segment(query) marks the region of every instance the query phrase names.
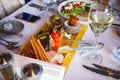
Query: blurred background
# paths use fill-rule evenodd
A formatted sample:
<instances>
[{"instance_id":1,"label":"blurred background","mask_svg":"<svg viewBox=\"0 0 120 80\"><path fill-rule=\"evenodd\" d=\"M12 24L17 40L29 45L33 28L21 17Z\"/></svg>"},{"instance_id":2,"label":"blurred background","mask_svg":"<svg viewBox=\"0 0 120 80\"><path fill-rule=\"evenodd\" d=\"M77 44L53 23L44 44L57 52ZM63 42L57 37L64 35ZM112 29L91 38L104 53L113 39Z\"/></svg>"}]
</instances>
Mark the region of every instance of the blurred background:
<instances>
[{"instance_id":1,"label":"blurred background","mask_svg":"<svg viewBox=\"0 0 120 80\"><path fill-rule=\"evenodd\" d=\"M0 20L10 14L15 11L19 8L21 7L30 1L31 0L0 0Z\"/></svg>"}]
</instances>

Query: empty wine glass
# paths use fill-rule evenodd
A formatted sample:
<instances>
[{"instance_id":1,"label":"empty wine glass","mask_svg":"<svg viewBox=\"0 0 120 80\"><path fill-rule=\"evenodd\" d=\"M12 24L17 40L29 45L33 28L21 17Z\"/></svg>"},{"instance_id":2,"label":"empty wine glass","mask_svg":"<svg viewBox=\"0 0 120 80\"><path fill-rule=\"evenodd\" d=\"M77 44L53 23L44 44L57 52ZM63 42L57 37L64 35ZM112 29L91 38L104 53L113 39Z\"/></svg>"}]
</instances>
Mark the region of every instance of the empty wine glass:
<instances>
[{"instance_id":1,"label":"empty wine glass","mask_svg":"<svg viewBox=\"0 0 120 80\"><path fill-rule=\"evenodd\" d=\"M119 3L120 5L120 0L109 0L109 4L112 9L114 16L114 20L119 22L120 18L120 7Z\"/></svg>"},{"instance_id":2,"label":"empty wine glass","mask_svg":"<svg viewBox=\"0 0 120 80\"><path fill-rule=\"evenodd\" d=\"M116 48L113 52L114 59L115 57L119 62L120 60L120 43L119 41Z\"/></svg>"},{"instance_id":3,"label":"empty wine glass","mask_svg":"<svg viewBox=\"0 0 120 80\"><path fill-rule=\"evenodd\" d=\"M111 58L116 64L117 68L119 68L120 70L120 40L117 44L116 48L114 49L112 55L111 54Z\"/></svg>"},{"instance_id":4,"label":"empty wine glass","mask_svg":"<svg viewBox=\"0 0 120 80\"><path fill-rule=\"evenodd\" d=\"M95 36L95 44L93 49L92 50L88 50L87 53L88 54L82 55L81 56L81 57L84 62L91 63L97 63L97 64L101 63L102 59L102 55L100 54L96 48L98 43L100 43L98 41L98 37L110 26L114 19L112 14L109 10L108 6L104 6L104 5L99 3L95 3L91 5L91 8L88 15L88 22L91 29Z\"/></svg>"},{"instance_id":5,"label":"empty wine glass","mask_svg":"<svg viewBox=\"0 0 120 80\"><path fill-rule=\"evenodd\" d=\"M44 10L49 11L55 12L57 8L57 6L56 2L60 1L58 0L42 0L43 5L44 9Z\"/></svg>"}]
</instances>

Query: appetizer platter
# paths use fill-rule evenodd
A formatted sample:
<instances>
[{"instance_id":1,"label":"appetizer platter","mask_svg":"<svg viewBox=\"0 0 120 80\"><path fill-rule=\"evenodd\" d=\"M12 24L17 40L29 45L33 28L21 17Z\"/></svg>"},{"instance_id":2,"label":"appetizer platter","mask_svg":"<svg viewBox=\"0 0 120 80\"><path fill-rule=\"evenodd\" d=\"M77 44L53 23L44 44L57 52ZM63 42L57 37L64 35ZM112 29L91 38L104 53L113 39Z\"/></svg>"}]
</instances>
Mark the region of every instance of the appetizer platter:
<instances>
[{"instance_id":1,"label":"appetizer platter","mask_svg":"<svg viewBox=\"0 0 120 80\"><path fill-rule=\"evenodd\" d=\"M63 31L62 32L64 25L64 24L61 19L61 18L56 15L52 15L49 20L51 24L45 23L40 30L36 35L32 35L30 38L30 40L26 46L22 50L20 54L21 55L37 59L48 62L54 63L60 65L68 66L71 61L73 56L74 56L75 50L64 50L58 49L65 46L67 46L76 47L76 43L72 42L69 41L72 40L78 40L82 39L82 37L84 33L86 30L87 26L83 24L81 24L81 27L78 33L74 34L68 34L67 32ZM59 25L55 25L59 23L60 23Z\"/></svg>"}]
</instances>

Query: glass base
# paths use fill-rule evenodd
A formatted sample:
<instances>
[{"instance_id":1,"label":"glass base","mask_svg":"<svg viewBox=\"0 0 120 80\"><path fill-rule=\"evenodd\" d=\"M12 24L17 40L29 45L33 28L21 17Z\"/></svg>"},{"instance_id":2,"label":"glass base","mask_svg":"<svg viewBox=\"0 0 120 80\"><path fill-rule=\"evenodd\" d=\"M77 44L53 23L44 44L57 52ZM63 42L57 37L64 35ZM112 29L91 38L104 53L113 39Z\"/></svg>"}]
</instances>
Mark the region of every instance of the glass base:
<instances>
[{"instance_id":1,"label":"glass base","mask_svg":"<svg viewBox=\"0 0 120 80\"><path fill-rule=\"evenodd\" d=\"M93 50L91 51L82 51L82 54L79 56L81 56L81 60L83 64L94 64L92 63L96 64L100 64L102 62L103 58L101 54L97 51L95 50L96 51Z\"/></svg>"},{"instance_id":2,"label":"glass base","mask_svg":"<svg viewBox=\"0 0 120 80\"><path fill-rule=\"evenodd\" d=\"M95 43L92 41L81 41L79 44L79 45L77 49L80 50L91 50L95 47ZM97 41L96 48L97 50L102 49L104 47L104 43L98 42Z\"/></svg>"},{"instance_id":3,"label":"glass base","mask_svg":"<svg viewBox=\"0 0 120 80\"><path fill-rule=\"evenodd\" d=\"M96 47L98 49L102 49L104 45L105 44L101 42L97 42Z\"/></svg>"},{"instance_id":4,"label":"glass base","mask_svg":"<svg viewBox=\"0 0 120 80\"><path fill-rule=\"evenodd\" d=\"M120 47L119 47L113 51L113 54L114 58L115 58L120 61Z\"/></svg>"}]
</instances>

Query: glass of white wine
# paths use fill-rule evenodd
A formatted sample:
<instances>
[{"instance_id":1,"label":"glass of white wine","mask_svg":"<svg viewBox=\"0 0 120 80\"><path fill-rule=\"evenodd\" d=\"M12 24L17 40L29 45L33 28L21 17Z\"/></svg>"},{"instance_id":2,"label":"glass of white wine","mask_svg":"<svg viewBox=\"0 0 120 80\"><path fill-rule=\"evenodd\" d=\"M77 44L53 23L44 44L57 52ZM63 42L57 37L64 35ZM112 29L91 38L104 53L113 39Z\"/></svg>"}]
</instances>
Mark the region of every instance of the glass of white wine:
<instances>
[{"instance_id":1,"label":"glass of white wine","mask_svg":"<svg viewBox=\"0 0 120 80\"><path fill-rule=\"evenodd\" d=\"M99 43L98 41L97 41L99 36L109 27L110 27L110 26L112 23L114 19L114 18L111 11L110 12L108 6L104 6L103 4L99 3L95 3L91 5L91 8L88 15L88 22L91 29L95 36L95 44L93 49L86 52L88 53L84 55L81 55L83 60L84 60L84 62L90 63L94 63L98 64L102 62L102 56L98 51L96 48Z\"/></svg>"}]
</instances>

